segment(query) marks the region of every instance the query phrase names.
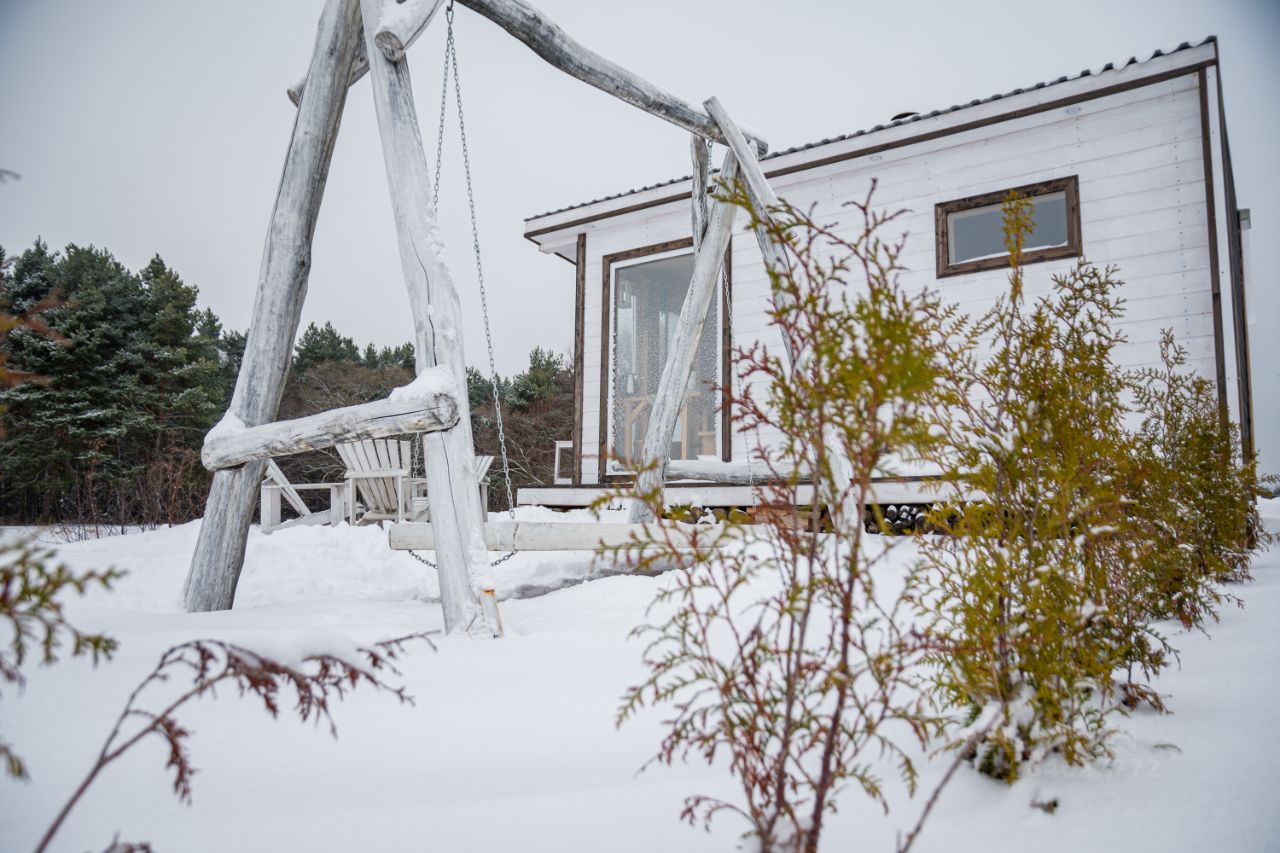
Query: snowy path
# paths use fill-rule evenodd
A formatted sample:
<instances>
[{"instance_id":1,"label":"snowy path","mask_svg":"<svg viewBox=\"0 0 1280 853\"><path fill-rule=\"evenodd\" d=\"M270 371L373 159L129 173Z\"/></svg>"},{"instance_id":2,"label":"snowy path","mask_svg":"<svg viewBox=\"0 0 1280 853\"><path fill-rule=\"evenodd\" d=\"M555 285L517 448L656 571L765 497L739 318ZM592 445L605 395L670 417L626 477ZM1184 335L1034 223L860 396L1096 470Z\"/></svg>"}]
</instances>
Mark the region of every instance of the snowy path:
<instances>
[{"instance_id":1,"label":"snowy path","mask_svg":"<svg viewBox=\"0 0 1280 853\"><path fill-rule=\"evenodd\" d=\"M726 815L711 836L678 822L681 797L693 792L734 795L731 780L698 764L634 773L656 746L658 725L654 715L616 730L612 721L620 692L639 677L639 643L625 639L663 579L616 577L502 605L511 637L498 643L445 640L438 653L418 652L404 666L405 682L419 703L411 709L363 692L336 707L339 740L288 719L273 722L257 707L228 693L188 709L180 719L193 729L194 803L185 807L172 796L161 744L143 746L106 772L58 836L57 850L102 849L117 830L123 839L151 841L159 852L241 850L638 851L733 850L741 827ZM945 794L917 849L928 851L1280 850L1280 815L1274 791L1280 771L1280 554L1261 556L1243 610L1229 609L1211 635L1178 635L1183 665L1160 683L1176 714L1139 714L1127 722L1114 764L1082 772L1051 765L1009 789L964 770ZM196 528L187 527L61 546L61 559L81 567L114 565L133 571L114 594L93 596L69 611L80 626L104 630L123 642L115 661L95 669L77 660L33 672L25 695L2 697L0 730L27 760L33 779L25 785L0 777L0 850L27 851L86 769L128 693L168 645L199 637L217 637L259 647L298 647L337 633L363 642L439 625L431 574L407 555L390 552L379 530L306 528L253 537L237 610L213 614L183 614L177 602ZM825 849L891 851L895 832L914 822L919 803L898 799L887 818L850 791L830 826ZM507 591L527 583L556 583L587 568L561 555L518 556L508 568ZM1053 816L1028 806L1033 798L1061 801ZM924 774L925 790L943 769L935 765ZM905 547L893 559L911 559Z\"/></svg>"}]
</instances>

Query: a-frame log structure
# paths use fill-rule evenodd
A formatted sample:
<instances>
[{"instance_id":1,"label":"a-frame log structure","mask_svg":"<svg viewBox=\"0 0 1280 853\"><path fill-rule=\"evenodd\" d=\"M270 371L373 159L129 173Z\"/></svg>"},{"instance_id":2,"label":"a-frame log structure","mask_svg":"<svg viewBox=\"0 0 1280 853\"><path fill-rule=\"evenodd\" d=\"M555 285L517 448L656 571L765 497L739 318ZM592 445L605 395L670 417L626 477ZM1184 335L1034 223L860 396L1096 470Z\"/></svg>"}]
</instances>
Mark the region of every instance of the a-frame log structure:
<instances>
[{"instance_id":1,"label":"a-frame log structure","mask_svg":"<svg viewBox=\"0 0 1280 853\"><path fill-rule=\"evenodd\" d=\"M405 429L423 432L432 523L429 538L438 558L445 629L501 631L493 610L479 606L488 571L484 517L472 474L474 465L458 294L445 257L404 53L442 7L444 0L326 0L308 73L288 91L298 110L266 243L245 355L227 418L207 439L203 459L215 475L184 593L188 611L226 609L232 606L257 490L269 457ZM273 422L283 388L307 284L314 227L348 86L366 75L370 76L405 280L413 313L419 381L390 399L293 422ZM693 223L696 249L694 274L679 321L677 340L662 377L644 451L654 470L636 488L661 488L677 416L686 392L694 349L718 282L737 208L722 198L707 200L708 140L729 146L719 177L726 182L744 178L754 206L763 216L776 201L756 160L767 147L762 137L733 123L713 98L702 111L580 45L524 0L456 0L507 30L554 67L690 132L695 168ZM778 263L777 249L761 230L758 235L767 263Z\"/></svg>"},{"instance_id":2,"label":"a-frame log structure","mask_svg":"<svg viewBox=\"0 0 1280 853\"><path fill-rule=\"evenodd\" d=\"M314 230L347 91L351 66L361 37L358 11L350 0L327 0L320 20L308 78L310 85L300 101L270 222L259 275L259 282L244 355L228 415L249 427L274 420L282 394L307 285ZM215 472L184 592L187 611L204 611L231 608L239 577L252 513L266 461L258 460Z\"/></svg>"}]
</instances>

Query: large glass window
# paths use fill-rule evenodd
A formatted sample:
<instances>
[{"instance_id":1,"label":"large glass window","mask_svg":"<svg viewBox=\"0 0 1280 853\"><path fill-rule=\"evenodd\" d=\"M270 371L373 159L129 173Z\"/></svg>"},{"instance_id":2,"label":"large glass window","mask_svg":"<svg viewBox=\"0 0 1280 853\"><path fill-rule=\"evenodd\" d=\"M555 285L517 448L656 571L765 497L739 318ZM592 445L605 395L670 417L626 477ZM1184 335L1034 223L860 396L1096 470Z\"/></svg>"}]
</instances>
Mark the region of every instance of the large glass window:
<instances>
[{"instance_id":1,"label":"large glass window","mask_svg":"<svg viewBox=\"0 0 1280 853\"><path fill-rule=\"evenodd\" d=\"M626 461L640 458L658 384L675 339L677 323L690 283L694 261L691 252L613 266L612 301L614 330L611 385L611 432L613 453ZM714 299L696 349L693 373L671 446L671 459L718 458L716 392L719 333L718 305Z\"/></svg>"},{"instance_id":2,"label":"large glass window","mask_svg":"<svg viewBox=\"0 0 1280 853\"><path fill-rule=\"evenodd\" d=\"M1029 263L1080 255L1079 209L1076 177L1067 178L975 196L937 205L936 215L937 238L937 264L939 277L1005 266L1009 261L1004 241L1002 204L1012 190L1032 201L1033 230L1024 238L1023 263Z\"/></svg>"}]
</instances>

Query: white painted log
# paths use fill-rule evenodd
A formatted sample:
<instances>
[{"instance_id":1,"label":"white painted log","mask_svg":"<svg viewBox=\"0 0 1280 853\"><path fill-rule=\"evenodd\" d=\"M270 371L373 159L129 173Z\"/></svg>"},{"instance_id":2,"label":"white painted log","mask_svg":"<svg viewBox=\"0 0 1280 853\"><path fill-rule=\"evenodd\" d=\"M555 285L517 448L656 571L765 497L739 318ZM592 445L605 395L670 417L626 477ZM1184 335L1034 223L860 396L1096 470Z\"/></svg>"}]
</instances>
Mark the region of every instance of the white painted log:
<instances>
[{"instance_id":1,"label":"white painted log","mask_svg":"<svg viewBox=\"0 0 1280 853\"><path fill-rule=\"evenodd\" d=\"M383 10L374 38L374 42L388 60L393 62L401 60L409 46L427 26L446 0L392 0L383 4Z\"/></svg>"},{"instance_id":2,"label":"white painted log","mask_svg":"<svg viewBox=\"0 0 1280 853\"><path fill-rule=\"evenodd\" d=\"M384 7L384 23L379 24L379 46L386 50L397 50L401 56L423 33L444 0L425 0L425 4L411 0L406 3L391 3ZM351 65L351 77L347 85L355 86L357 80L369 73L369 57L365 52L365 41L361 40L356 50L356 58ZM302 76L288 90L289 99L297 106L307 85L307 76ZM402 15L412 15L413 27L404 26L404 18L397 20L395 14L389 27L385 16L394 9L407 9ZM427 5L435 6L428 14L422 7ZM388 35L383 36L383 28L388 30ZM413 5L412 13L406 8ZM387 47L383 47L383 41L387 42Z\"/></svg>"},{"instance_id":3,"label":"white painted log","mask_svg":"<svg viewBox=\"0 0 1280 853\"><path fill-rule=\"evenodd\" d=\"M741 179L747 190L751 202L761 217L767 216L769 211L778 204L778 198L769 184L757 160L757 151L745 137L740 127L728 114L717 98L713 96L705 101L703 105L720 130L725 143L737 158L741 172Z\"/></svg>"},{"instance_id":4,"label":"white painted log","mask_svg":"<svg viewBox=\"0 0 1280 853\"><path fill-rule=\"evenodd\" d=\"M766 270L779 272L785 269L785 256L782 248L771 239L764 223L772 220L772 211L779 205L779 199L769 183L759 163L758 157L761 152L746 139L739 126L729 115L718 99L714 96L703 103L704 107L720 127L728 146L739 162L744 185L750 202L759 220L753 228ZM790 366L795 365L795 355L788 344L787 351Z\"/></svg>"},{"instance_id":5,"label":"white painted log","mask_svg":"<svg viewBox=\"0 0 1280 853\"><path fill-rule=\"evenodd\" d=\"M715 96L704 102L704 107L721 128L730 149L739 160L743 182L750 202L760 220L769 221L779 202L760 165L755 150ZM834 430L829 430L824 443L831 461L833 480L825 500L834 519L842 521L845 525L862 523L855 509L845 505L851 494L854 476L853 465L836 438ZM766 229L757 223L755 231L767 270L782 271L785 261L782 249L770 238ZM792 368L803 364L806 354L792 351L792 347L787 345L787 354ZM775 298L782 298L782 294L774 290Z\"/></svg>"},{"instance_id":6,"label":"white painted log","mask_svg":"<svg viewBox=\"0 0 1280 853\"><path fill-rule=\"evenodd\" d=\"M724 258L738 208L726 199L716 198L700 251L695 254L694 268L666 363L661 376L650 415L641 460L644 469L636 480L636 496L662 489L670 453L670 445L692 374L697 345L712 302L718 292ZM652 516L647 506L638 499L631 501L629 519L636 523L649 520ZM731 185L738 175L738 162L730 151L726 156L720 174Z\"/></svg>"},{"instance_id":7,"label":"white painted log","mask_svg":"<svg viewBox=\"0 0 1280 853\"><path fill-rule=\"evenodd\" d=\"M447 388L385 399L331 410L311 416L229 431L211 430L204 443L201 458L206 469L217 470L241 465L248 461L288 455L331 447L339 443L411 433L433 432L454 427L459 418L456 392L452 390L452 375L447 369L438 367L429 371Z\"/></svg>"},{"instance_id":8,"label":"white painted log","mask_svg":"<svg viewBox=\"0 0 1280 853\"><path fill-rule=\"evenodd\" d=\"M523 0L456 0L459 4L467 7L489 19L525 44L549 64L586 83L686 130L718 142L724 141L718 126L710 117L697 108L590 50L574 40L539 10ZM766 151L768 146L761 134L749 129L746 134Z\"/></svg>"},{"instance_id":9,"label":"white painted log","mask_svg":"<svg viewBox=\"0 0 1280 853\"><path fill-rule=\"evenodd\" d=\"M359 20L354 0L326 0L309 69L310 86L300 101L266 237L253 313L241 367L229 412L251 427L274 419L286 377L309 274L313 234L359 38ZM231 608L244 557L245 544L265 466L261 460L215 473L184 590L184 601L188 612Z\"/></svg>"},{"instance_id":10,"label":"white painted log","mask_svg":"<svg viewBox=\"0 0 1280 853\"><path fill-rule=\"evenodd\" d=\"M358 44L348 78L348 87L352 86L368 72L368 64L363 39ZM286 94L295 107L300 106L301 98L307 82L307 76L305 74L286 90Z\"/></svg>"},{"instance_id":11,"label":"white painted log","mask_svg":"<svg viewBox=\"0 0 1280 853\"><path fill-rule=\"evenodd\" d=\"M373 42L381 12L381 0L360 0L375 106L404 276L414 320L417 370L420 375L433 367L447 364L459 389L467 388L458 291L445 259L443 240L432 199L430 175L419 128L406 61L388 62ZM458 424L451 429L426 435L423 440L429 508L439 541L436 546L442 605L447 632L475 624L480 610L475 588L492 588L483 536L484 513L477 493L469 405L465 393L458 396Z\"/></svg>"},{"instance_id":12,"label":"white painted log","mask_svg":"<svg viewBox=\"0 0 1280 853\"><path fill-rule=\"evenodd\" d=\"M610 547L628 544L633 534L661 536L662 525L655 523L644 524L536 521L500 521L485 523L486 546L492 551L592 551L602 546ZM389 545L394 550L435 550L435 537L432 523L401 523L390 526ZM728 541L734 541L751 535L752 526L742 526L731 531ZM693 525L672 522L685 531L692 529ZM717 529L709 527L709 533Z\"/></svg>"},{"instance_id":13,"label":"white painted log","mask_svg":"<svg viewBox=\"0 0 1280 853\"><path fill-rule=\"evenodd\" d=\"M693 247L696 254L699 250L706 230L708 216L707 190L710 179L710 154L706 140L695 134L690 134L690 149L693 173L691 179L692 188L691 195L691 218Z\"/></svg>"}]
</instances>

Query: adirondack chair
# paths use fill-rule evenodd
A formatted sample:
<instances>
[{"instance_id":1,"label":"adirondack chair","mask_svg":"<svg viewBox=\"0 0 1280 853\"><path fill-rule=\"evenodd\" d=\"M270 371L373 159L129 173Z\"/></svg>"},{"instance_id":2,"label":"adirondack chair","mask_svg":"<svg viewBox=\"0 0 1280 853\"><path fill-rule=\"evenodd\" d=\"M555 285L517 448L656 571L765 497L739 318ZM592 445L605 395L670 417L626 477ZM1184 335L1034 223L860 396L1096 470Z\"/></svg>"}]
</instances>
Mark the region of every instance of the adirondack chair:
<instances>
[{"instance_id":1,"label":"adirondack chair","mask_svg":"<svg viewBox=\"0 0 1280 853\"><path fill-rule=\"evenodd\" d=\"M429 520L429 503L427 495L425 478L415 478L411 481L410 488L411 495L410 504L410 520L417 522ZM482 509L487 513L488 501L488 491L487 476L494 459L494 455L475 455L476 469L476 480L480 493Z\"/></svg>"},{"instance_id":2,"label":"adirondack chair","mask_svg":"<svg viewBox=\"0 0 1280 853\"><path fill-rule=\"evenodd\" d=\"M364 510L360 516L360 521L375 521L394 519L398 522L403 521L406 501L406 482L411 472L411 443L407 441L376 439L337 444L336 448L346 468L348 515L351 524L356 524L357 502L363 502Z\"/></svg>"},{"instance_id":3,"label":"adirondack chair","mask_svg":"<svg viewBox=\"0 0 1280 853\"><path fill-rule=\"evenodd\" d=\"M305 483L295 484L290 481L274 460L268 459L265 477L260 488L260 530L267 534L275 530L293 526L323 524L338 525L345 513L347 483ZM329 490L329 510L325 512L313 512L301 498L300 490ZM281 521L282 497L299 516L288 521Z\"/></svg>"}]
</instances>

